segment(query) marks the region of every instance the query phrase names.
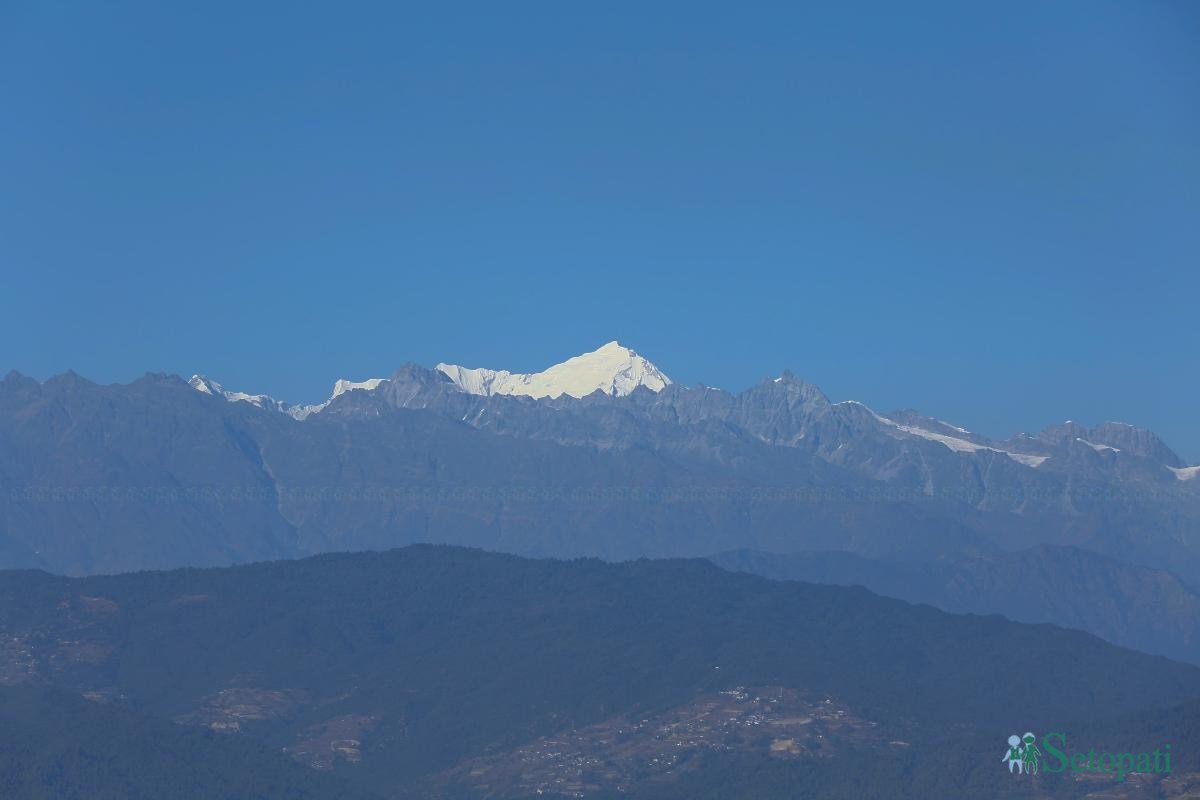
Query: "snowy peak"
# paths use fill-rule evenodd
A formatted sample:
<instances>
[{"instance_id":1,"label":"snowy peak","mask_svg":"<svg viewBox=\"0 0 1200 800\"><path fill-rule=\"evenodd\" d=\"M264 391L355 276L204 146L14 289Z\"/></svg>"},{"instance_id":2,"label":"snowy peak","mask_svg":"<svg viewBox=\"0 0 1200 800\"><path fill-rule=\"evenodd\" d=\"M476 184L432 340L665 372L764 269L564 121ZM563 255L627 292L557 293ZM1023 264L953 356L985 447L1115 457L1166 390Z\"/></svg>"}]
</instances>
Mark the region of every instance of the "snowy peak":
<instances>
[{"instance_id":1,"label":"snowy peak","mask_svg":"<svg viewBox=\"0 0 1200 800\"><path fill-rule=\"evenodd\" d=\"M298 420L304 420L309 416L325 409L333 400L349 391L360 390L374 390L386 379L375 378L362 381L351 381L344 379L336 380L331 396L325 401L319 404L309 405L297 405L286 409L286 413Z\"/></svg>"},{"instance_id":2,"label":"snowy peak","mask_svg":"<svg viewBox=\"0 0 1200 800\"><path fill-rule=\"evenodd\" d=\"M224 398L231 402L246 402L257 407L285 412L289 411L289 405L264 394L253 395L242 392L231 391L224 389L220 383L206 377L196 374L187 382L194 389L202 393Z\"/></svg>"},{"instance_id":3,"label":"snowy peak","mask_svg":"<svg viewBox=\"0 0 1200 800\"><path fill-rule=\"evenodd\" d=\"M625 396L641 385L658 392L671 383L670 379L653 364L632 350L612 341L594 351L577 356L538 373L522 374L503 370L475 369L442 363L437 365L436 370L447 377L461 390L474 395L519 395L556 398L563 395L580 398L599 390L609 395ZM337 380L329 398L323 402L309 405L284 403L266 395L254 395L226 390L218 383L202 375L194 375L188 383L196 391L235 402L246 402L261 408L279 411L300 421L322 411L341 395L352 391L377 389L386 379L374 378L362 381Z\"/></svg>"},{"instance_id":4,"label":"snowy peak","mask_svg":"<svg viewBox=\"0 0 1200 800\"><path fill-rule=\"evenodd\" d=\"M206 394L223 396L224 392L222 388L218 383L198 374L194 374L188 382L191 387L197 391Z\"/></svg>"},{"instance_id":5,"label":"snowy peak","mask_svg":"<svg viewBox=\"0 0 1200 800\"><path fill-rule=\"evenodd\" d=\"M612 341L594 351L573 357L541 372L528 374L439 363L436 368L467 393L479 395L523 395L537 398L546 397L555 398L565 394L579 399L598 390L610 395L625 396L641 385L656 392L671 384L670 379L653 364L632 350Z\"/></svg>"},{"instance_id":6,"label":"snowy peak","mask_svg":"<svg viewBox=\"0 0 1200 800\"><path fill-rule=\"evenodd\" d=\"M289 404L275 399L266 394L253 395L245 393L226 390L220 383L201 375L193 375L188 382L191 387L201 393L223 398L231 402L247 402L257 407L284 413L298 420L302 420L315 413L322 411L337 397L349 391L360 390L374 390L385 380L376 378L358 382L340 379L335 383L331 397L322 403L309 405Z\"/></svg>"},{"instance_id":7,"label":"snowy peak","mask_svg":"<svg viewBox=\"0 0 1200 800\"><path fill-rule=\"evenodd\" d=\"M344 379L339 379L335 384L330 400L331 400L349 391L356 390L374 390L385 380L380 378L367 379L369 380L355 382Z\"/></svg>"}]
</instances>

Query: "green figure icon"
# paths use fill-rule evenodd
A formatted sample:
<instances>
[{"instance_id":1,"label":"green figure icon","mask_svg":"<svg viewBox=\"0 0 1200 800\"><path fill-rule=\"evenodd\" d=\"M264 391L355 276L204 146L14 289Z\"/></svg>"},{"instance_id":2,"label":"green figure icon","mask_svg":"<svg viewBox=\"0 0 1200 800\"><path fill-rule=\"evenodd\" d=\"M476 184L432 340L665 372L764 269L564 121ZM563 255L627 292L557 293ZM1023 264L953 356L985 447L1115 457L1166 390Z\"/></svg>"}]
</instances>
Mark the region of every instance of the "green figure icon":
<instances>
[{"instance_id":1,"label":"green figure icon","mask_svg":"<svg viewBox=\"0 0 1200 800\"><path fill-rule=\"evenodd\" d=\"M1035 743L1036 739L1035 735L1031 732L1027 732L1023 738L1024 746L1021 753L1025 774L1036 774L1038 771L1039 760L1042 754L1040 750Z\"/></svg>"}]
</instances>

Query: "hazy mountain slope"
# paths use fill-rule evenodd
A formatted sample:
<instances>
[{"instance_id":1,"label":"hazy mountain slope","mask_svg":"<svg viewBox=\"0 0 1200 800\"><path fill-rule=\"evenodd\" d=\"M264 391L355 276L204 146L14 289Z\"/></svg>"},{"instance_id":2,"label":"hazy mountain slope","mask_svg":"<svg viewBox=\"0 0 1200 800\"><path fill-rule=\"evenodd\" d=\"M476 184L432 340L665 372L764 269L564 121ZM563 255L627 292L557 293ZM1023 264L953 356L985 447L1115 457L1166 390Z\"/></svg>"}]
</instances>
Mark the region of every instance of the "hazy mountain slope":
<instances>
[{"instance_id":1,"label":"hazy mountain slope","mask_svg":"<svg viewBox=\"0 0 1200 800\"><path fill-rule=\"evenodd\" d=\"M1169 450L1150 433L1114 424L998 443L908 411L884 417L855 402L833 403L817 388L788 374L735 395L701 387L633 388L628 395L544 398L466 393L441 372L409 365L382 382L343 392L302 422L267 408L195 390L174 376L151 375L126 386L98 386L70 374L42 383L11 374L0 385L0 560L0 564L82 573L191 564L218 564L344 549L383 548L419 541L448 542L537 555L699 556L739 547L784 552L824 549L898 558L962 557L1049 543L1084 547L1125 561L1200 575L1200 482L1180 479Z\"/></svg>"},{"instance_id":2,"label":"hazy mountain slope","mask_svg":"<svg viewBox=\"0 0 1200 800\"><path fill-rule=\"evenodd\" d=\"M3 555L9 566L34 566L69 573L105 572L186 564L217 564L436 540L532 554L626 557L706 553L747 545L767 549L852 547L871 554L960 552L986 546L983 540L930 503L875 496L869 483L802 453L741 437L717 425L657 428L655 446L604 448L572 446L539 438L492 434L428 409L387 409L385 419L340 413L370 391L349 392L315 418L300 424L284 415L193 391L177 377L149 376L128 386L104 387L69 376L40 385L11 378L0 390L0 473L11 490L1 497ZM537 406L527 398L499 398Z\"/></svg>"},{"instance_id":3,"label":"hazy mountain slope","mask_svg":"<svg viewBox=\"0 0 1200 800\"><path fill-rule=\"evenodd\" d=\"M247 735L307 762L326 739L356 740L356 757L337 755L331 769L381 789L431 778L467 759L632 711L680 707L702 694L744 686L780 686L827 698L896 739L930 741L952 730L988 732L1172 704L1200 695L1200 669L1116 648L1086 634L988 617L958 617L847 588L780 582L723 571L703 560L625 563L536 561L455 548L421 546L387 553L340 555L231 568L69 579L27 571L0 575L0 673L6 681L49 683L127 702L134 710Z\"/></svg>"},{"instance_id":4,"label":"hazy mountain slope","mask_svg":"<svg viewBox=\"0 0 1200 800\"><path fill-rule=\"evenodd\" d=\"M481 397L466 393L434 371L408 365L373 392L362 392L328 408L329 417L383 421L404 409L425 410L481 430L521 439L544 439L563 444L611 450L643 448L663 453L676 446L681 460L719 467L746 469L748 460L736 454L746 441L831 466L840 483L849 487L864 479L873 498L937 505L937 515L986 535L1002 549L1017 549L1045 542L1087 547L1128 561L1200 573L1200 482L1178 479L1178 458L1149 432L1113 423L1071 431L1127 446L1120 449L1052 430L1044 437L1021 436L997 443L910 412L895 412L895 421L854 402L832 403L818 388L787 373L736 395L703 387L669 386L658 392L639 389L622 398L596 393L584 398L535 401L513 397ZM821 498L810 492L803 505L817 507Z\"/></svg>"},{"instance_id":5,"label":"hazy mountain slope","mask_svg":"<svg viewBox=\"0 0 1200 800\"><path fill-rule=\"evenodd\" d=\"M957 613L994 613L1025 622L1047 622L1087 631L1117 644L1200 664L1200 594L1170 572L1131 565L1076 548L1041 546L1027 550L945 562L905 562L863 558L850 553L822 552L783 555L739 550L714 556L712 560L725 568L749 572L780 580L796 580L839 585L860 585L887 596L928 604Z\"/></svg>"},{"instance_id":6,"label":"hazy mountain slope","mask_svg":"<svg viewBox=\"0 0 1200 800\"><path fill-rule=\"evenodd\" d=\"M275 483L264 469L256 442L246 434L245 421L253 417L262 425L291 423L287 417L243 403L232 403L194 391L177 377L149 376L125 386L98 386L70 372L41 384L12 374L0 382L0 479L7 490L0 498L0 553L13 553L18 560L9 564L43 567L62 572L114 571L156 565L183 564L207 565L285 556L296 552L291 526L278 515Z\"/></svg>"}]
</instances>

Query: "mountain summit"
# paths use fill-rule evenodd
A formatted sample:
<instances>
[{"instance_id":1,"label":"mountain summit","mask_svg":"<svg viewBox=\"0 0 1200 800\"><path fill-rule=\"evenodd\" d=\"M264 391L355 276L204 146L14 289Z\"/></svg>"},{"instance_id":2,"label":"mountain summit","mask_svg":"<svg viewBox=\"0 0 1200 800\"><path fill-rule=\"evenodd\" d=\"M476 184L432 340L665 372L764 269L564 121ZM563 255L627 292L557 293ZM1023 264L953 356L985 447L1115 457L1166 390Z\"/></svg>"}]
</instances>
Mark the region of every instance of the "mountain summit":
<instances>
[{"instance_id":1,"label":"mountain summit","mask_svg":"<svg viewBox=\"0 0 1200 800\"><path fill-rule=\"evenodd\" d=\"M615 396L625 396L641 385L658 392L671 383L670 379L651 362L614 340L594 351L570 358L541 372L527 374L481 368L468 368L439 362L436 368L466 392L477 395L520 395L556 398L564 394L578 398L598 391Z\"/></svg>"},{"instance_id":2,"label":"mountain summit","mask_svg":"<svg viewBox=\"0 0 1200 800\"><path fill-rule=\"evenodd\" d=\"M246 402L258 407L277 411L288 415L298 420L303 420L315 413L322 411L335 399L346 392L360 389L373 390L384 380L376 378L358 382L342 379L336 381L331 396L321 403L308 405L287 403L265 394L252 395L244 392L227 390L219 383L205 376L196 374L187 383L194 389L202 393L223 398L231 402Z\"/></svg>"},{"instance_id":3,"label":"mountain summit","mask_svg":"<svg viewBox=\"0 0 1200 800\"><path fill-rule=\"evenodd\" d=\"M557 398L563 394L579 399L598 390L612 396L625 396L641 385L657 392L671 384L671 380L653 364L631 349L612 341L594 351L573 357L538 373L512 373L506 370L476 369L441 363L434 368L445 375L463 392L479 396L510 395ZM192 388L202 393L220 397L232 402L247 402L258 407L276 410L301 421L322 411L335 399L346 392L356 390L374 391L385 379L377 378L360 381L338 380L330 397L319 404L289 404L267 395L227 390L220 384L202 375L194 375L189 382Z\"/></svg>"}]
</instances>

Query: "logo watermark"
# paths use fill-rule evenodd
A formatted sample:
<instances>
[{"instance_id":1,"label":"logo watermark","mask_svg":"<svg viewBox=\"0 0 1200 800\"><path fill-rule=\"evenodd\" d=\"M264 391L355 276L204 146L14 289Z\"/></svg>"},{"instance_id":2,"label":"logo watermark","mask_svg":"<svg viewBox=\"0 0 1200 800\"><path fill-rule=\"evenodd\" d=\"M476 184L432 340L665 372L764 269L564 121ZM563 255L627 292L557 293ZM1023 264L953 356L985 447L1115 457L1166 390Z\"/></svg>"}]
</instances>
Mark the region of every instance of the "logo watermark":
<instances>
[{"instance_id":1,"label":"logo watermark","mask_svg":"<svg viewBox=\"0 0 1200 800\"><path fill-rule=\"evenodd\" d=\"M1027 731L1023 736L1013 735L1008 737L1008 745L1001 760L1013 775L1036 775L1041 769L1048 773L1075 772L1089 772L1115 775L1118 781L1124 781L1130 773L1152 774L1169 774L1171 770L1170 743L1148 752L1098 752L1094 749L1069 753L1066 734L1059 732L1048 733L1042 737L1040 748L1035 734Z\"/></svg>"},{"instance_id":2,"label":"logo watermark","mask_svg":"<svg viewBox=\"0 0 1200 800\"><path fill-rule=\"evenodd\" d=\"M1042 753L1036 743L1036 737L1032 732L1028 732L1021 736L1013 735L1008 738L1008 748L1002 760L1007 763L1010 773L1023 774L1036 774L1039 768L1039 764Z\"/></svg>"}]
</instances>

